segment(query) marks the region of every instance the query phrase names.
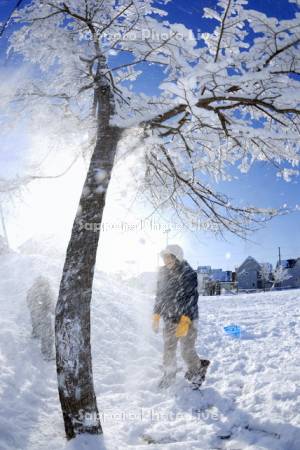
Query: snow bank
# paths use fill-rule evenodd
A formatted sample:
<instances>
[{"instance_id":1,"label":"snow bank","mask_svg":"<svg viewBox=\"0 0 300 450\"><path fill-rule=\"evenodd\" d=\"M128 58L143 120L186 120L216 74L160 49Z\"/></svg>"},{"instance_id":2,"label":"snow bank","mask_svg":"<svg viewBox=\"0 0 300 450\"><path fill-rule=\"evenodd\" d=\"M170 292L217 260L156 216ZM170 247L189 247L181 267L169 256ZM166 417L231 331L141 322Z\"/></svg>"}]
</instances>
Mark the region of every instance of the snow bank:
<instances>
[{"instance_id":1,"label":"snow bank","mask_svg":"<svg viewBox=\"0 0 300 450\"><path fill-rule=\"evenodd\" d=\"M66 445L65 450L106 450L105 442L103 436L102 436L81 435L79 436L72 440Z\"/></svg>"}]
</instances>

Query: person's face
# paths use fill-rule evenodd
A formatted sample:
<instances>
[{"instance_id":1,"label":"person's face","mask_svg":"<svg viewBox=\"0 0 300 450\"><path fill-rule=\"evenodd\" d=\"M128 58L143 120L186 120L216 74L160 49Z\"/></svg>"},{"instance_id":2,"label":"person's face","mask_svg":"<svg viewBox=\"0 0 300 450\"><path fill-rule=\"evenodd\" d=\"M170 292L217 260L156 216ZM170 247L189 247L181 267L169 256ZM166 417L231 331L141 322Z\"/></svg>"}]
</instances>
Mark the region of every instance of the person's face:
<instances>
[{"instance_id":1,"label":"person's face","mask_svg":"<svg viewBox=\"0 0 300 450\"><path fill-rule=\"evenodd\" d=\"M175 256L174 256L170 254L164 254L163 256L163 260L166 267L170 269L172 269L174 267L176 260Z\"/></svg>"}]
</instances>

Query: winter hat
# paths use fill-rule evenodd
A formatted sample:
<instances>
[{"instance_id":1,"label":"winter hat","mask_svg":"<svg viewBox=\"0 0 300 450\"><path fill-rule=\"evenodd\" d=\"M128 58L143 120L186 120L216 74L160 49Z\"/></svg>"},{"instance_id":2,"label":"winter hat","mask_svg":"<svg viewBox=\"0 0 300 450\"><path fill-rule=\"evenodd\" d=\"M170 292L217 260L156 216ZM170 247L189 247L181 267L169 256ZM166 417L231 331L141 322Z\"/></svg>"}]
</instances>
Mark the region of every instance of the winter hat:
<instances>
[{"instance_id":1,"label":"winter hat","mask_svg":"<svg viewBox=\"0 0 300 450\"><path fill-rule=\"evenodd\" d=\"M167 254L170 254L176 257L180 262L183 260L184 254L182 248L178 245L168 245L165 249L160 252L160 256L162 256L162 257Z\"/></svg>"}]
</instances>

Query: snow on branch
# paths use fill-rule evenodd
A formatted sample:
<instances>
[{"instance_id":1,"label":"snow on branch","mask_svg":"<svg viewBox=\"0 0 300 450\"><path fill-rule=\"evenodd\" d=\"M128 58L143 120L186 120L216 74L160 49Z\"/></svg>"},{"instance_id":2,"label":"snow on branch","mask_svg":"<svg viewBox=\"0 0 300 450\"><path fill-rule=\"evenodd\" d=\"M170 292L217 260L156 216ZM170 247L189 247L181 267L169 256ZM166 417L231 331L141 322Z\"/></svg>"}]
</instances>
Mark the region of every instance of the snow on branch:
<instances>
[{"instance_id":1,"label":"snow on branch","mask_svg":"<svg viewBox=\"0 0 300 450\"><path fill-rule=\"evenodd\" d=\"M300 156L299 136L300 126L300 14L288 20L280 20L255 10L247 9L247 0L219 0L215 9L204 8L204 17L218 23L211 33L202 33L199 43L191 30L182 24L172 24L167 21L166 11L151 0L129 0L100 2L96 0L32 1L13 18L22 25L11 37L11 50L22 54L25 60L40 68L42 76L19 91L19 100L36 107L42 103L66 109L79 120L89 114L99 118L102 110L101 95L110 91L111 110L115 113L110 124L123 130L140 128L143 138L146 166L145 191L157 209L161 205L174 207L187 221L201 216L203 225L218 232L226 230L239 234L274 216L276 212L254 206L239 208L213 188L216 181L230 179L231 166L239 169L244 174L256 162L264 161L274 165L284 180L297 175ZM142 93L134 85L143 77L151 76L152 66L160 70L162 81L155 95L150 95L146 85Z\"/></svg>"}]
</instances>

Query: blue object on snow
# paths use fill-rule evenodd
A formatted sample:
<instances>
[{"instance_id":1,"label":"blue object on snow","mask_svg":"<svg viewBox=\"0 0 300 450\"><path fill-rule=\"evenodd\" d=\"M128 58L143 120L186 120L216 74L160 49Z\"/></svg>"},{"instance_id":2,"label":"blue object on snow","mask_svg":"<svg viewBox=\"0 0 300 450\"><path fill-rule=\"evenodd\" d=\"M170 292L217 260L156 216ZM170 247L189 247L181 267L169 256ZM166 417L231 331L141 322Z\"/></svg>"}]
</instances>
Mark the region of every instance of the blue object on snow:
<instances>
[{"instance_id":1,"label":"blue object on snow","mask_svg":"<svg viewBox=\"0 0 300 450\"><path fill-rule=\"evenodd\" d=\"M241 336L241 330L240 326L236 325L228 325L230 326L225 326L224 329L225 333L234 337L240 338Z\"/></svg>"}]
</instances>

